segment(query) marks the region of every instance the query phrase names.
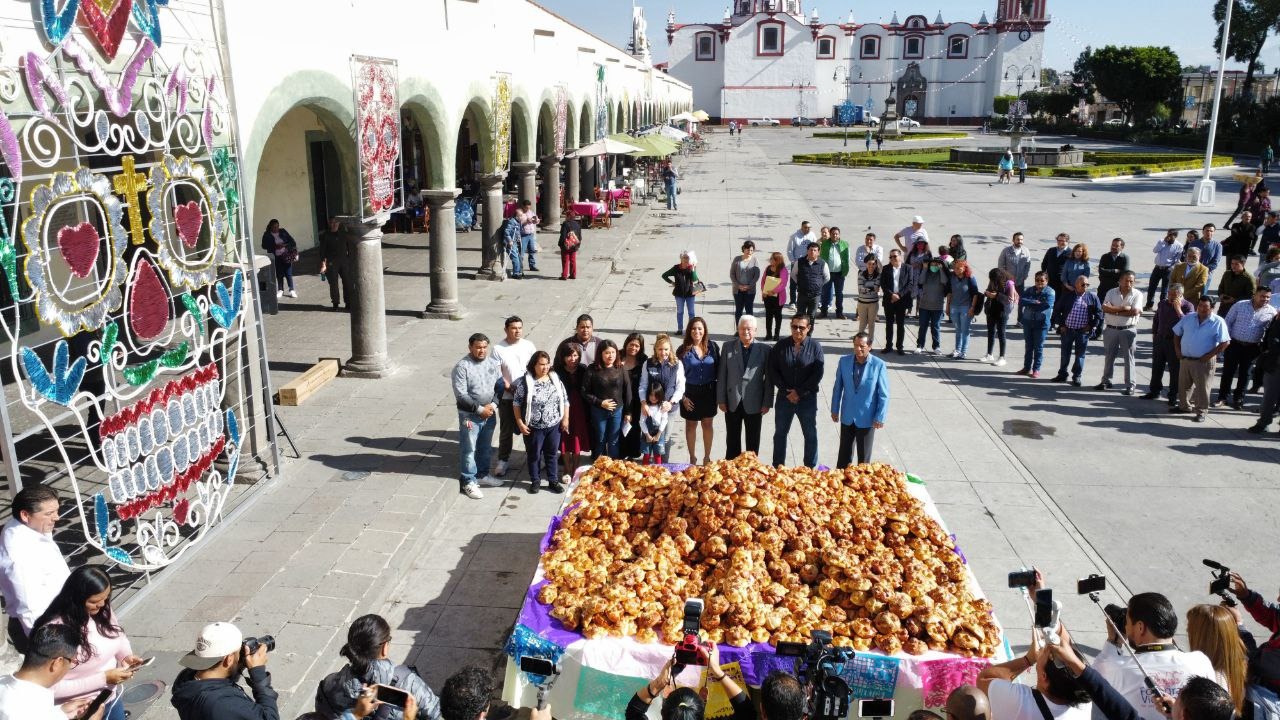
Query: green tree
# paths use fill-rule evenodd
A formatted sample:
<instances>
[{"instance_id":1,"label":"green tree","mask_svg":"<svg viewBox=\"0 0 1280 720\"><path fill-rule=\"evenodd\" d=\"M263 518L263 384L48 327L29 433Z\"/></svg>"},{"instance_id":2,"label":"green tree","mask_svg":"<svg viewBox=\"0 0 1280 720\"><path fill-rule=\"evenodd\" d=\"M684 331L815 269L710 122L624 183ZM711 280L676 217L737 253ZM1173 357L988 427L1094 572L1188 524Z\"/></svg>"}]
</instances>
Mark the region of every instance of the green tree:
<instances>
[{"instance_id":1,"label":"green tree","mask_svg":"<svg viewBox=\"0 0 1280 720\"><path fill-rule=\"evenodd\" d=\"M996 114L1005 115L1009 113L1011 103L1015 101L1017 97L1013 95L998 95L993 100L993 109Z\"/></svg>"},{"instance_id":2,"label":"green tree","mask_svg":"<svg viewBox=\"0 0 1280 720\"><path fill-rule=\"evenodd\" d=\"M1073 65L1073 81L1069 91L1072 97L1077 101L1083 100L1087 103L1093 103L1096 89L1091 64L1093 52L1090 46L1086 46L1085 50L1080 53Z\"/></svg>"},{"instance_id":3,"label":"green tree","mask_svg":"<svg viewBox=\"0 0 1280 720\"><path fill-rule=\"evenodd\" d=\"M1125 47L1108 46L1082 55L1091 80L1096 86L1097 92L1116 103L1129 119L1140 122L1152 117L1156 105L1176 96L1179 90L1181 65L1176 54L1168 47Z\"/></svg>"},{"instance_id":4,"label":"green tree","mask_svg":"<svg viewBox=\"0 0 1280 720\"><path fill-rule=\"evenodd\" d=\"M1242 96L1251 100L1255 74L1262 72L1258 59L1271 32L1280 30L1280 0L1235 0L1228 40L1228 57L1247 64L1245 80L1242 89ZM1228 0L1216 0L1213 11L1216 28L1214 35L1214 49L1221 52L1221 33Z\"/></svg>"},{"instance_id":5,"label":"green tree","mask_svg":"<svg viewBox=\"0 0 1280 720\"><path fill-rule=\"evenodd\" d=\"M1060 92L1056 93L1050 93L1045 96L1042 107L1042 111L1046 114L1056 119L1062 119L1068 117L1077 104L1077 100L1067 93Z\"/></svg>"},{"instance_id":6,"label":"green tree","mask_svg":"<svg viewBox=\"0 0 1280 720\"><path fill-rule=\"evenodd\" d=\"M1059 73L1055 70L1051 68L1042 68L1040 75L1040 85L1044 87L1052 87L1058 84L1059 80Z\"/></svg>"}]
</instances>

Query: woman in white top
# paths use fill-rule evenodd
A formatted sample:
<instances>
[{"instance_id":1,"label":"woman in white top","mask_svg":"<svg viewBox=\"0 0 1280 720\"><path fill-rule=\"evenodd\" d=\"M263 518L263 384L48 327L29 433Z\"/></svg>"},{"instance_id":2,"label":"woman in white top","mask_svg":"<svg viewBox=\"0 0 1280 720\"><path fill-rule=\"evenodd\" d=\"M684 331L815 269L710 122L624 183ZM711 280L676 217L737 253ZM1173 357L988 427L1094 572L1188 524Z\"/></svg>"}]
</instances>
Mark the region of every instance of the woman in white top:
<instances>
[{"instance_id":1,"label":"woman in white top","mask_svg":"<svg viewBox=\"0 0 1280 720\"><path fill-rule=\"evenodd\" d=\"M532 494L539 492L542 472L540 464L544 463L549 489L556 493L563 492L563 486L556 479L561 432L567 432L569 427L569 397L561 381L551 370L551 357L544 351L536 351L529 361L526 374L513 384L513 408L516 426L525 439L526 454L531 485L528 492Z\"/></svg>"}]
</instances>

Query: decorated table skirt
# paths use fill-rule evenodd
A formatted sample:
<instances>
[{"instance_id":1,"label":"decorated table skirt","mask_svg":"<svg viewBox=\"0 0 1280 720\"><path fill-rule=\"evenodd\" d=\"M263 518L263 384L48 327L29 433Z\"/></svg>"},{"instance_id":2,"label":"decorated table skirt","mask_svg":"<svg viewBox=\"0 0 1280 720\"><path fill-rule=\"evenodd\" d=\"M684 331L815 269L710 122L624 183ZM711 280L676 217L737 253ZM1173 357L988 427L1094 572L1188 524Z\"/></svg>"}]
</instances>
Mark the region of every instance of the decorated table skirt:
<instances>
[{"instance_id":1,"label":"decorated table skirt","mask_svg":"<svg viewBox=\"0 0 1280 720\"><path fill-rule=\"evenodd\" d=\"M507 657L503 698L515 707L535 706L537 690L528 675L519 671L519 657L526 654L558 659L561 671L548 696L555 717L561 720L623 720L629 697L653 677L674 652L671 646L658 643L641 644L630 638L612 637L588 640L579 633L567 630L548 614L551 608L537 600L538 592L546 582L539 564L505 650ZM872 652L857 652L842 674L855 695L850 714L856 717L857 699L895 698L895 718L903 719L915 709L941 707L951 690L962 684L974 682L979 671L991 663L1011 659L1011 651L1003 632L996 659L971 658L935 651L915 656L903 654L887 656ZM757 688L773 670L794 671L794 658L777 656L774 648L766 643L752 643L742 648L720 644L721 665L745 687ZM718 682L707 682L705 668L689 667L675 679L679 686L709 686L707 717L728 716L732 712ZM911 476L907 488L924 505L925 511L947 529L924 484ZM544 553L567 508L554 517L539 546ZM976 597L984 597L971 568L967 568L968 582ZM657 718L660 702L653 702L649 716ZM674 473L688 466L668 465Z\"/></svg>"}]
</instances>

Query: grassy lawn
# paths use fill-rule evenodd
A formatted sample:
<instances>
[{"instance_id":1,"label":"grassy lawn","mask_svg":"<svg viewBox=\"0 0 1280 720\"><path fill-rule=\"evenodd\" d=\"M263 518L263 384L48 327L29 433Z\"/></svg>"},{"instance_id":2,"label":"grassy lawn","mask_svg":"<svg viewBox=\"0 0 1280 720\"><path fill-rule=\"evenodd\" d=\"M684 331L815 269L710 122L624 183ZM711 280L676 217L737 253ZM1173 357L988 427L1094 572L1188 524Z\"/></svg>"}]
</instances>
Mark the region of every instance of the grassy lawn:
<instances>
[{"instance_id":1,"label":"grassy lawn","mask_svg":"<svg viewBox=\"0 0 1280 720\"><path fill-rule=\"evenodd\" d=\"M927 165L935 163L944 163L949 161L949 152L946 148L933 152L906 155L878 156L874 151L870 153L863 153L869 158L877 157L883 165L903 165L912 166Z\"/></svg>"},{"instance_id":2,"label":"grassy lawn","mask_svg":"<svg viewBox=\"0 0 1280 720\"><path fill-rule=\"evenodd\" d=\"M1202 166L1202 156L1184 153L1090 153L1085 154L1086 165L1069 167L1032 167L1028 169L1028 176L1082 178L1092 178L1150 174L1160 172L1197 169ZM793 162L799 164L829 165L853 167L891 167L995 174L994 166L987 164L950 163L949 148L932 148L899 149L876 152L827 153L793 155ZM1235 163L1232 157L1214 155L1213 167L1229 166Z\"/></svg>"}]
</instances>

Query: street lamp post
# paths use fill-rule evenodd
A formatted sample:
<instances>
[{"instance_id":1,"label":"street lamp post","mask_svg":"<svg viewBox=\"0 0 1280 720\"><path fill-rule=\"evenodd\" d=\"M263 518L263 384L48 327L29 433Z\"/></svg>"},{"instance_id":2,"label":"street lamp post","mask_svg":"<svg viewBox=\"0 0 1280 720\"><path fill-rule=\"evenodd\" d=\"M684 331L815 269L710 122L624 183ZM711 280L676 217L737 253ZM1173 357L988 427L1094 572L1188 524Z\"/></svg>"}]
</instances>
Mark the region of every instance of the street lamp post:
<instances>
[{"instance_id":1,"label":"street lamp post","mask_svg":"<svg viewBox=\"0 0 1280 720\"><path fill-rule=\"evenodd\" d=\"M1215 204L1215 182L1210 178L1212 160L1222 96L1222 89L1225 71L1225 62L1228 49L1228 41L1234 0L1230 0L1227 4L1225 16L1221 34L1219 63L1213 98L1213 103L1202 178L1194 184L1192 205L1202 206Z\"/></svg>"},{"instance_id":2,"label":"street lamp post","mask_svg":"<svg viewBox=\"0 0 1280 720\"><path fill-rule=\"evenodd\" d=\"M849 107L852 105L851 96L851 91L852 85L856 82L852 79L850 70L848 66L841 65L836 67L833 73L833 81L840 82L840 77L843 73L844 79L842 81L846 91L846 97L845 104L842 108L842 113L845 107ZM849 118L843 118L838 114L837 119L841 121L844 132L843 144L847 148L848 134ZM862 76L860 71L857 78L860 80Z\"/></svg>"},{"instance_id":3,"label":"street lamp post","mask_svg":"<svg viewBox=\"0 0 1280 720\"><path fill-rule=\"evenodd\" d=\"M1010 129L1021 131L1025 129L1025 118L1021 101L1021 97L1025 76L1029 73L1034 76L1036 71L1033 65L1028 64L1020 68L1014 64L1005 69L1004 80L1008 80L1011 71L1016 73L1016 100L1010 118Z\"/></svg>"}]
</instances>

